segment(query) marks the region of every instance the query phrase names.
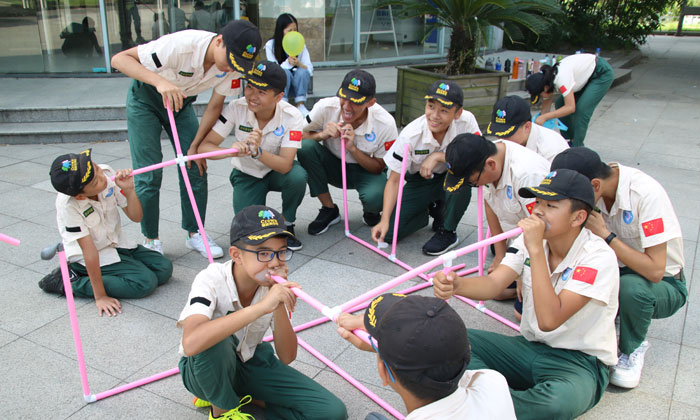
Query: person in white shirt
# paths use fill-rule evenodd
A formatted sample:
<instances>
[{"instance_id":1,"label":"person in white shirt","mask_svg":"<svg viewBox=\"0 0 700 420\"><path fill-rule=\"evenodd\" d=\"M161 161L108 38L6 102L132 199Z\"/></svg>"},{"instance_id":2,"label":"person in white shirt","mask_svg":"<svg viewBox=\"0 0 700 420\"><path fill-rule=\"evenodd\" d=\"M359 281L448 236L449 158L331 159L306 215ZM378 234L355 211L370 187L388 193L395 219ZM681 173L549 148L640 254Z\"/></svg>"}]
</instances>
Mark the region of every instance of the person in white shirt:
<instances>
[{"instance_id":1,"label":"person in white shirt","mask_svg":"<svg viewBox=\"0 0 700 420\"><path fill-rule=\"evenodd\" d=\"M584 147L569 149L557 156L552 163L552 169L566 168L575 170L586 176L593 186L600 213L593 213L585 226L599 237L605 240L616 254L620 270L620 335L619 340L620 360L613 370L610 383L625 388L635 388L639 383L644 362L644 355L649 346L646 336L651 320L670 317L686 304L688 292L683 271L684 265L683 240L679 222L667 193L657 181L639 170L616 163L604 164L596 152Z\"/></svg>"},{"instance_id":2,"label":"person in white shirt","mask_svg":"<svg viewBox=\"0 0 700 420\"><path fill-rule=\"evenodd\" d=\"M457 312L443 300L432 297L414 295L408 296L389 293L374 298L363 315L341 314L338 318L338 333L358 349L377 353L377 369L384 386L388 385L400 395L408 412L405 420L439 420L486 419L515 420L515 413L507 382L501 373L489 369L467 370L471 352L467 329ZM351 332L358 329L366 331L370 335L371 347ZM384 416L377 413L370 413L365 420L387 420Z\"/></svg>"},{"instance_id":3,"label":"person in white shirt","mask_svg":"<svg viewBox=\"0 0 700 420\"><path fill-rule=\"evenodd\" d=\"M531 96L531 103L535 104L542 98L542 112L535 122L540 125L553 118L558 118L569 128L561 134L570 142L573 147L583 146L589 123L595 108L610 88L614 79L614 71L606 60L593 54L576 54L565 58L553 66L542 66L541 71L529 76L526 81L526 88ZM560 94L555 104L555 111L550 111L554 94Z\"/></svg>"},{"instance_id":4,"label":"person in white shirt","mask_svg":"<svg viewBox=\"0 0 700 420\"><path fill-rule=\"evenodd\" d=\"M561 169L549 173L539 185L519 189L518 194L537 199L532 214L518 223L524 232L513 243L502 263L486 276L470 278L438 272L434 278L434 294L442 300L458 294L476 300L490 300L520 276L522 284L523 308L520 336L507 336L487 331L471 330L472 360L469 367L495 369L508 379L517 419L574 419L595 406L601 398L609 382L610 368L617 363L615 320L618 308L619 275L615 255L602 239L583 227L595 204L593 190L587 178L573 170Z\"/></svg>"},{"instance_id":5,"label":"person in white shirt","mask_svg":"<svg viewBox=\"0 0 700 420\"><path fill-rule=\"evenodd\" d=\"M530 106L526 100L518 96L513 95L500 98L494 106L491 121L487 127L486 134L495 136L501 139L508 140L525 147L533 151L551 163L556 155L569 148L567 141L556 131L531 122L531 115Z\"/></svg>"},{"instance_id":6,"label":"person in white shirt","mask_svg":"<svg viewBox=\"0 0 700 420\"><path fill-rule=\"evenodd\" d=\"M302 51L298 56L289 56L282 47L282 40L286 34L293 31L298 31L298 23L296 18L292 15L288 13L283 13L277 19L273 37L267 41L264 47L265 49L267 60L279 63L287 74L287 83L284 92L284 99L295 104L302 113L305 118L309 111L305 106L307 95L309 82L314 70L307 47L305 45Z\"/></svg>"}]
</instances>

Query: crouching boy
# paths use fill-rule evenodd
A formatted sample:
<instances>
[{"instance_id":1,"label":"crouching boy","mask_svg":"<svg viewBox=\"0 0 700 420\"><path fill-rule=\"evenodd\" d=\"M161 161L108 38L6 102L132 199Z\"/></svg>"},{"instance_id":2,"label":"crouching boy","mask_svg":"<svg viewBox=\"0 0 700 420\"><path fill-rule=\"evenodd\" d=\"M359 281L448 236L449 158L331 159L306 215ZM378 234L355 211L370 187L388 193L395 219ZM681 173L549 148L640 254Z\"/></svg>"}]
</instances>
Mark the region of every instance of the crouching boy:
<instances>
[{"instance_id":1,"label":"crouching boy","mask_svg":"<svg viewBox=\"0 0 700 420\"><path fill-rule=\"evenodd\" d=\"M183 327L179 366L185 388L196 396L195 404L199 406L211 405L209 418L234 419L243 418L239 407L252 399L264 401L266 419L347 419L345 405L326 389L288 365L296 358L297 340L289 319L289 311L293 311L296 300L291 288L299 286L291 281L279 286L269 277L274 274L285 278L288 270L286 263L294 254L287 246L287 238L293 237L285 228L284 218L275 210L264 206L249 206L236 214L231 224L229 254L231 258L229 262L212 264L196 276L185 307L179 317L178 326ZM271 326L273 331L275 356L271 345L261 340Z\"/></svg>"}]
</instances>

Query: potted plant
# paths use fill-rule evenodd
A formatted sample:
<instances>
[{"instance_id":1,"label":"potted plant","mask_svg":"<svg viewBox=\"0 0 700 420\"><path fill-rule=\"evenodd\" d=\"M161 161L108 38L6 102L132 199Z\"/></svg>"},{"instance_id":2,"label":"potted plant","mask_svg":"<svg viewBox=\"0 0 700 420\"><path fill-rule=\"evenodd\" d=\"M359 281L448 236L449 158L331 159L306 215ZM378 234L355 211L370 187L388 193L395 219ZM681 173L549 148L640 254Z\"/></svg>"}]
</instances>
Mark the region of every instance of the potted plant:
<instances>
[{"instance_id":1,"label":"potted plant","mask_svg":"<svg viewBox=\"0 0 700 420\"><path fill-rule=\"evenodd\" d=\"M391 4L401 4L401 9L396 15L401 18L429 15L436 16L436 22L426 29L426 33L430 33L433 29L444 27L451 28L451 38L446 63L408 66L398 66L396 116L397 124L404 126L424 112L424 90L435 81L442 79L457 80L464 90L465 98L464 106L477 117L481 125L490 119L493 104L507 93L508 73L476 69L476 60L480 42L489 26L494 26L503 30L505 36L514 41L521 39L525 30L538 34L546 30L554 17L562 12L557 0L386 0L379 3L379 7Z\"/></svg>"}]
</instances>

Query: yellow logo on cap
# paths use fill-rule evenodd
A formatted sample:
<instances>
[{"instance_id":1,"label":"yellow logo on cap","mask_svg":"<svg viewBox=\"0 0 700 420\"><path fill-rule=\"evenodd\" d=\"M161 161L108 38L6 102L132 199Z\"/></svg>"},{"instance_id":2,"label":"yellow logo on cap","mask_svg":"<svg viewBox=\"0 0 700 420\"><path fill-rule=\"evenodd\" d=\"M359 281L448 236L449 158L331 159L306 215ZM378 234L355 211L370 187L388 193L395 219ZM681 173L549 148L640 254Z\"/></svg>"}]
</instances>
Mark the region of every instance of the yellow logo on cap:
<instances>
[{"instance_id":1,"label":"yellow logo on cap","mask_svg":"<svg viewBox=\"0 0 700 420\"><path fill-rule=\"evenodd\" d=\"M462 178L458 181L457 185L456 183L453 187L445 187L445 189L449 192L453 192L457 191L461 187L464 182L464 178ZM444 187L446 184L446 179L448 178L445 178Z\"/></svg>"},{"instance_id":2,"label":"yellow logo on cap","mask_svg":"<svg viewBox=\"0 0 700 420\"><path fill-rule=\"evenodd\" d=\"M236 61L234 56L233 53L229 53L229 60L232 65L233 65L234 69L242 73L245 72L245 69L239 65L238 64Z\"/></svg>"},{"instance_id":3,"label":"yellow logo on cap","mask_svg":"<svg viewBox=\"0 0 700 420\"><path fill-rule=\"evenodd\" d=\"M374 300L372 301L368 310L367 315L369 322L372 327L376 327L377 320L375 315L376 305L383 300L383 296L379 296Z\"/></svg>"},{"instance_id":4,"label":"yellow logo on cap","mask_svg":"<svg viewBox=\"0 0 700 420\"><path fill-rule=\"evenodd\" d=\"M249 235L247 238L250 240L259 240L276 234L276 232L271 232L261 235Z\"/></svg>"},{"instance_id":5,"label":"yellow logo on cap","mask_svg":"<svg viewBox=\"0 0 700 420\"><path fill-rule=\"evenodd\" d=\"M538 193L542 195L549 196L556 196L559 194L555 192L546 191L539 189L535 187L528 187L529 190L533 192Z\"/></svg>"},{"instance_id":6,"label":"yellow logo on cap","mask_svg":"<svg viewBox=\"0 0 700 420\"><path fill-rule=\"evenodd\" d=\"M85 183L90 177L92 172L92 166L90 161L88 161L87 164L87 170L85 174L83 176L81 180L81 183Z\"/></svg>"}]
</instances>

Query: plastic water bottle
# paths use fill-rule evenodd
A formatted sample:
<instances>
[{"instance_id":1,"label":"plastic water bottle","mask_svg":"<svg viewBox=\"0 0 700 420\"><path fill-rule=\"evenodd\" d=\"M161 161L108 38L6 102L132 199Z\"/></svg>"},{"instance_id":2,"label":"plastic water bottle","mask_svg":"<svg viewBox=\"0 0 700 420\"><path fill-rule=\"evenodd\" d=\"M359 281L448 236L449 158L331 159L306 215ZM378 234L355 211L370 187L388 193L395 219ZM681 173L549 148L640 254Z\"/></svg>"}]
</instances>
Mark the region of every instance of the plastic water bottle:
<instances>
[{"instance_id":1,"label":"plastic water bottle","mask_svg":"<svg viewBox=\"0 0 700 420\"><path fill-rule=\"evenodd\" d=\"M485 62L484 68L488 70L492 70L494 69L494 65L493 58L487 58Z\"/></svg>"},{"instance_id":2,"label":"plastic water bottle","mask_svg":"<svg viewBox=\"0 0 700 420\"><path fill-rule=\"evenodd\" d=\"M497 60L495 66L495 70L498 71L502 71L502 64L500 58L501 57L497 57Z\"/></svg>"},{"instance_id":3,"label":"plastic water bottle","mask_svg":"<svg viewBox=\"0 0 700 420\"><path fill-rule=\"evenodd\" d=\"M512 72L511 71L511 61L510 59L506 59L504 65L504 71L508 73Z\"/></svg>"},{"instance_id":4,"label":"plastic water bottle","mask_svg":"<svg viewBox=\"0 0 700 420\"><path fill-rule=\"evenodd\" d=\"M596 48L595 53L595 54L597 57L600 56L600 52L601 50L600 48Z\"/></svg>"},{"instance_id":5,"label":"plastic water bottle","mask_svg":"<svg viewBox=\"0 0 700 420\"><path fill-rule=\"evenodd\" d=\"M527 74L528 76L532 74L533 73L534 65L534 59L530 59L527 63Z\"/></svg>"},{"instance_id":6,"label":"plastic water bottle","mask_svg":"<svg viewBox=\"0 0 700 420\"><path fill-rule=\"evenodd\" d=\"M513 61L512 78L515 80L517 80L519 75L519 69L520 61L518 57L516 56Z\"/></svg>"}]
</instances>

